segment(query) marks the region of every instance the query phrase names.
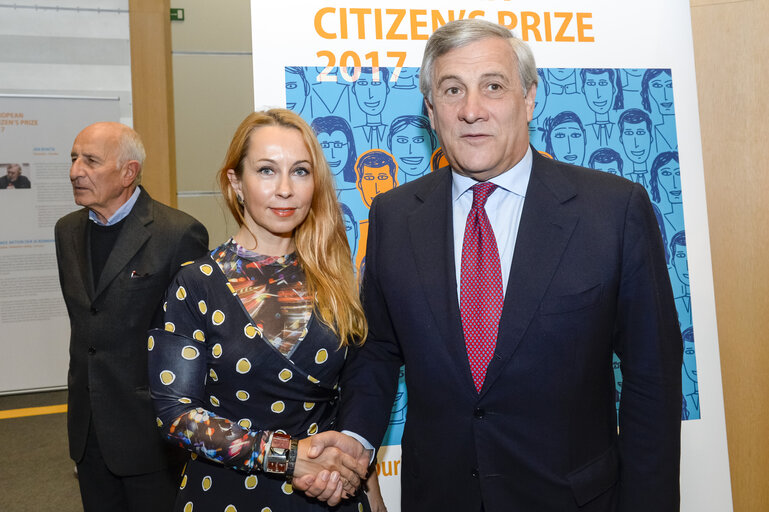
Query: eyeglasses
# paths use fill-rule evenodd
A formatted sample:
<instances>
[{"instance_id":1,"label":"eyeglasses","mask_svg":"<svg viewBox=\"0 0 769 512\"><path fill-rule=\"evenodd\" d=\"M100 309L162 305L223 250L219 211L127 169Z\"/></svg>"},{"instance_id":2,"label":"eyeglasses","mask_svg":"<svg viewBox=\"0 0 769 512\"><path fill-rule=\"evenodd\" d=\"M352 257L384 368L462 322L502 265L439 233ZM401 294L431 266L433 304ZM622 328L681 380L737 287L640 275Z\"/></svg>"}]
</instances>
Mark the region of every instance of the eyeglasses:
<instances>
[{"instance_id":1,"label":"eyeglasses","mask_svg":"<svg viewBox=\"0 0 769 512\"><path fill-rule=\"evenodd\" d=\"M348 142L321 142L320 144L323 149L328 149L332 147L336 149L338 149L342 148L347 145L348 145Z\"/></svg>"}]
</instances>

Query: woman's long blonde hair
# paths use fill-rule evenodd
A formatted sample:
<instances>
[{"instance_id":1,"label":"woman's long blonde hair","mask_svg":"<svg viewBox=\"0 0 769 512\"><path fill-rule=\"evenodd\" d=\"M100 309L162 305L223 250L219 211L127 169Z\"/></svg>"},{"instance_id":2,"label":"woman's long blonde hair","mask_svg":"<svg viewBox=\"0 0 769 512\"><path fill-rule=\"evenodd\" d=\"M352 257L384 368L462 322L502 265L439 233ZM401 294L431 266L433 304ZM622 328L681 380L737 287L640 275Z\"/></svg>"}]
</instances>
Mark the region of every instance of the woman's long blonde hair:
<instances>
[{"instance_id":1,"label":"woman's long blonde hair","mask_svg":"<svg viewBox=\"0 0 769 512\"><path fill-rule=\"evenodd\" d=\"M240 227L245 224L244 206L239 204L235 190L231 187L227 172L232 169L240 181L251 134L262 126L278 126L299 130L311 157L314 190L310 210L306 218L295 230L293 236L299 261L305 273L308 291L314 294L316 311L321 321L331 328L340 338L340 346L346 346L350 343L364 343L368 327L359 298L343 219L337 199L332 175L317 138L309 125L297 113L284 109L273 109L249 114L241 123L234 135L217 178L226 203Z\"/></svg>"}]
</instances>

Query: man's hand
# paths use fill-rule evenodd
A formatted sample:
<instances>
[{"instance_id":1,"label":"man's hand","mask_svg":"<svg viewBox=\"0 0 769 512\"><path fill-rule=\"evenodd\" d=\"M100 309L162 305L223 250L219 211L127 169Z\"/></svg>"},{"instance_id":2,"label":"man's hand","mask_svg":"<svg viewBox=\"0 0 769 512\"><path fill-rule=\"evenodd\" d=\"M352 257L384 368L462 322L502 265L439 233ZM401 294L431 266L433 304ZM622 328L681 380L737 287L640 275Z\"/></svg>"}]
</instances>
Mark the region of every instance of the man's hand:
<instances>
[{"instance_id":1,"label":"man's hand","mask_svg":"<svg viewBox=\"0 0 769 512\"><path fill-rule=\"evenodd\" d=\"M297 459L292 486L310 496L322 501L326 501L332 506L338 504L340 500L356 493L362 479L366 477L370 454L357 440L335 431L327 431L299 441Z\"/></svg>"}]
</instances>

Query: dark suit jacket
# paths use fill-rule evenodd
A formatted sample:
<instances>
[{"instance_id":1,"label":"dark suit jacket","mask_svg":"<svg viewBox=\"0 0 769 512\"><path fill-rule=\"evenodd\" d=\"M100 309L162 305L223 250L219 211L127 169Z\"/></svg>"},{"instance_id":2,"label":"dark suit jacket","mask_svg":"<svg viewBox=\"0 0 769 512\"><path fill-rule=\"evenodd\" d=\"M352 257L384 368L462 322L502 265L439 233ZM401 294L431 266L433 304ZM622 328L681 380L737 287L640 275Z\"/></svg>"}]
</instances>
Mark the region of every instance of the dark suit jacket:
<instances>
[{"instance_id":1,"label":"dark suit jacket","mask_svg":"<svg viewBox=\"0 0 769 512\"><path fill-rule=\"evenodd\" d=\"M55 235L60 281L70 320L71 329L68 383L68 424L70 455L76 461L81 460L85 449L89 420L91 416L103 458L112 473L122 476L154 472L168 466L168 445L160 437L148 389L147 364L147 332L160 305L166 289L182 263L196 258L207 252L208 236L206 229L190 216L151 199L143 189L121 230L97 285L93 283L88 234L88 209L80 209L57 221ZM134 270L138 277L130 277Z\"/></svg>"},{"instance_id":2,"label":"dark suit jacket","mask_svg":"<svg viewBox=\"0 0 769 512\"><path fill-rule=\"evenodd\" d=\"M659 230L645 189L622 178L549 160L534 152L533 168L524 205L495 349L480 395L474 389L464 342L457 296L451 215L451 172L446 168L377 197L371 208L362 296L370 327L368 342L353 355L343 375L339 428L356 432L376 444L382 439L396 387L399 366L405 362L409 404L402 444L402 511L480 511L482 502L486 511L678 511L682 344ZM624 380L618 433L611 351L621 356Z\"/></svg>"}]
</instances>

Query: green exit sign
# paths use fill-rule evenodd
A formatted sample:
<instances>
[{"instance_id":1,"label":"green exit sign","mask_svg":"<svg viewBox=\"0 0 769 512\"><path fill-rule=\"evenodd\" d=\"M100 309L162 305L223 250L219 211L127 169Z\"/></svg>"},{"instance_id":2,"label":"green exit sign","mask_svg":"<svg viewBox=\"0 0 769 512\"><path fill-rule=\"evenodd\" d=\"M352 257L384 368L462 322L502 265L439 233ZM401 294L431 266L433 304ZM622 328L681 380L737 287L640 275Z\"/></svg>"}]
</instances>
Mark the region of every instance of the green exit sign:
<instances>
[{"instance_id":1,"label":"green exit sign","mask_svg":"<svg viewBox=\"0 0 769 512\"><path fill-rule=\"evenodd\" d=\"M178 8L171 8L170 11L170 20L173 21L184 21L184 9Z\"/></svg>"}]
</instances>

